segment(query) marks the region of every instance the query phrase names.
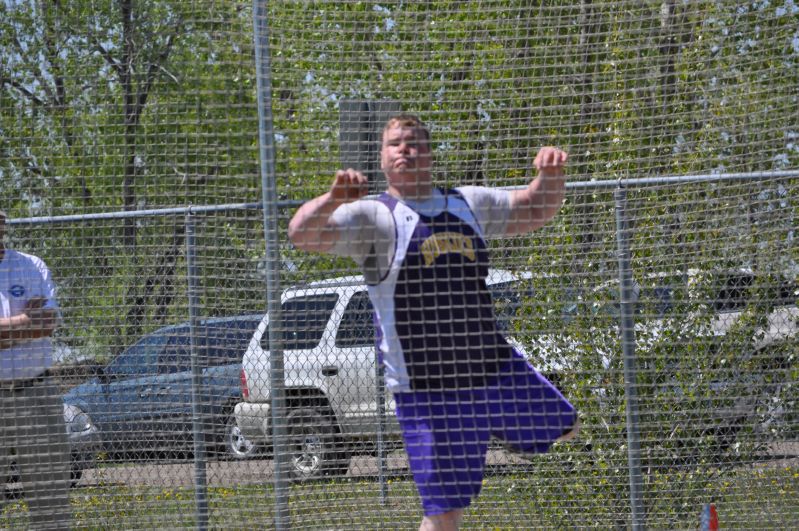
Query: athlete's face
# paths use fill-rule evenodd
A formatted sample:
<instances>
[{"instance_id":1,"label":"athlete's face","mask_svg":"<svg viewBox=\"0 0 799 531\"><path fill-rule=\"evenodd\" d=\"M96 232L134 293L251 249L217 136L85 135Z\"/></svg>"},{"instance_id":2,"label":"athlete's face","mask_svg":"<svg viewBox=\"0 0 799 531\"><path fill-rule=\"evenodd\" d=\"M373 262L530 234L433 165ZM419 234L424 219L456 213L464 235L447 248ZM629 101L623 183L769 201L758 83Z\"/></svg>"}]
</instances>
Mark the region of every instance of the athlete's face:
<instances>
[{"instance_id":1,"label":"athlete's face","mask_svg":"<svg viewBox=\"0 0 799 531\"><path fill-rule=\"evenodd\" d=\"M403 196L415 197L428 194L431 186L431 175L432 157L429 143L423 130L417 128L398 125L389 128L384 131L381 153L381 166L387 178L390 192L393 190Z\"/></svg>"}]
</instances>

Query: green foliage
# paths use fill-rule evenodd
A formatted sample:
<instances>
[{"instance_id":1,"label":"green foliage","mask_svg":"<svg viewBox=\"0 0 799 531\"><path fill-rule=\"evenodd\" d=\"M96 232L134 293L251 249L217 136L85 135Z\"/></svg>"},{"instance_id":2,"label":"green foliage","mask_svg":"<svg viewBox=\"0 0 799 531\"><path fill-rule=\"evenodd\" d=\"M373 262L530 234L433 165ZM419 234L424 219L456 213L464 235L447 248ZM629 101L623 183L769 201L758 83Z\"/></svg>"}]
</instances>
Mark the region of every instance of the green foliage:
<instances>
[{"instance_id":1,"label":"green foliage","mask_svg":"<svg viewBox=\"0 0 799 531\"><path fill-rule=\"evenodd\" d=\"M462 2L440 1L391 4L294 0L268 4L278 194L281 199L306 199L325 190L338 163L338 102L340 98L397 99L432 123L440 184L522 185L531 179L530 160L538 145L554 143L570 150L572 178L611 179L669 174L778 169L796 165L791 90L799 81L790 18L777 7L754 4L731 9L727 2L639 3L622 10L615 2L584 3L493 1L488 9L468 9ZM28 3L4 4L0 44L3 54L0 125L2 189L12 213L54 215L260 200L251 7L222 3L207 5L165 1L108 0L98 3L73 2L40 9ZM553 246L570 251L557 254L561 266L589 275L613 269L612 203L602 194L572 194L556 230L513 243L536 252L520 257L503 245L499 255L515 267L537 266ZM701 249L721 238L739 238L753 255L755 239L725 216L715 230L697 233L681 228L728 213L737 216L758 193L775 194L771 185L760 186L737 204L723 204L729 190L722 186L686 191L665 216L649 213L664 201L656 191L637 207L636 223L670 244ZM142 292L150 271L162 270L176 233L168 227L160 235L168 243L134 247L132 238L145 239L132 222L122 229L98 228L89 236L81 228L64 237L85 257L86 275L101 278L110 273L120 279L119 292ZM352 271L352 264L291 257L305 274L322 277L335 270ZM258 246L235 237L234 267L251 276ZM255 212L251 220L235 220L238 233L251 234L260 217ZM108 251L119 247L126 253L108 271ZM86 306L121 308L116 301L92 299ZM57 259L53 268L64 271L69 264ZM777 244L768 251L775 258L782 254ZM733 261L739 245L727 244ZM649 239L653 257L660 244ZM707 208L695 209L683 205L704 203Z\"/></svg>"},{"instance_id":2,"label":"green foliage","mask_svg":"<svg viewBox=\"0 0 799 531\"><path fill-rule=\"evenodd\" d=\"M339 100L396 100L432 125L438 184L526 185L533 176L531 158L540 145L555 144L569 150L571 181L623 181L633 178L793 169L799 165L796 113L799 76L795 13L781 3L708 0L691 2L427 1L407 2L288 0L267 3L277 193L280 200L305 200L326 191L339 162ZM90 214L196 205L261 202L252 12L249 3L105 0L97 2L0 2L0 194L11 217ZM795 439L799 398L795 339L761 350L759 340L775 296L772 283L758 287L741 320L721 338L713 335L712 284L676 281L690 270L751 269L764 278L796 270L797 178L629 188L625 213L630 222L633 271L639 281L653 273L674 275L673 317L638 333L638 390L647 481L656 489L664 469L758 456L765 439ZM559 374L559 385L584 415L583 446L567 456L592 479L574 487L576 492L596 492L619 504L626 481L624 365L614 302L618 255L615 199L609 189L573 188L558 218L531 236L491 242L495 267L534 272L531 291L512 326L537 367ZM65 319L64 340L106 358L151 329L188 318L184 217L166 216L9 227L8 243L44 257L56 275ZM223 315L265 309L263 213L252 209L196 216L202 315ZM298 252L284 238L290 209L282 209L277 220L284 285L355 272L352 261ZM757 417L742 424L735 437L709 413L737 407L742 399L751 400ZM773 423L774 405L752 395L752 388L773 394L785 413ZM687 474L675 480L688 489L699 480ZM652 306L636 317L645 320L658 312Z\"/></svg>"}]
</instances>

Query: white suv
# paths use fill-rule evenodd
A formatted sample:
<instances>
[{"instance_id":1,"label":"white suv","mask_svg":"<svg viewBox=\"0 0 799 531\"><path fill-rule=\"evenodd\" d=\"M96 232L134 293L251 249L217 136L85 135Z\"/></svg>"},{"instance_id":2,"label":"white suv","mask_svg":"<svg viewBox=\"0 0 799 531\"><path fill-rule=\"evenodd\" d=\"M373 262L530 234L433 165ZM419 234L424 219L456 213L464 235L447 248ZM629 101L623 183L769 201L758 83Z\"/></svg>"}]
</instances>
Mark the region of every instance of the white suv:
<instances>
[{"instance_id":1,"label":"white suv","mask_svg":"<svg viewBox=\"0 0 799 531\"><path fill-rule=\"evenodd\" d=\"M372 441L376 438L381 419L378 413L378 402L384 404L385 432L396 436L398 428L390 395L378 401L373 310L362 276L352 276L325 280L286 290L282 297L283 339L288 438L291 451L291 473L297 479L312 479L323 475L346 472L353 441ZM271 412L270 361L267 330L269 318L265 316L255 333L243 357L242 380L243 401L235 406L235 416L243 435L251 440L271 444ZM513 284L530 276L492 269L487 282L499 304L509 308L507 294L513 292Z\"/></svg>"}]
</instances>

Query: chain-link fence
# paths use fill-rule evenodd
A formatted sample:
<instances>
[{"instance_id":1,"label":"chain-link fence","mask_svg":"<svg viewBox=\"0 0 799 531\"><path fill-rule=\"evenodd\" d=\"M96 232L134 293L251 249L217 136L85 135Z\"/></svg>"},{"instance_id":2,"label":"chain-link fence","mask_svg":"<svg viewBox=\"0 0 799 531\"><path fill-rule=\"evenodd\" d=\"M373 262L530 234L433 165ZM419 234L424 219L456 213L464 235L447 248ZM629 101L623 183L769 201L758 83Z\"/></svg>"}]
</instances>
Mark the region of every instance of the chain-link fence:
<instances>
[{"instance_id":1,"label":"chain-link fence","mask_svg":"<svg viewBox=\"0 0 799 531\"><path fill-rule=\"evenodd\" d=\"M656 527L693 527L705 503L716 503L724 523L748 527L767 517L784 522L796 520L796 371L797 283L791 269L796 175L784 174L705 176L610 183L572 182L566 204L592 204L591 213L570 212L532 238L494 242L494 273L490 282L503 330L579 408L584 424L580 438L528 462L493 445L488 456L489 474L471 517L478 526L529 527L519 520L536 518L539 526L632 524L631 507L639 503L638 523ZM272 384L264 308L264 266L256 251L233 256L232 247L257 249L263 243L261 210L256 204L130 213L139 228L153 232L154 251L132 275L144 289L134 295L102 287L103 275L86 275L87 270L131 258L124 246L83 245L77 253L71 233L97 241L123 232L120 214L11 220L7 242L20 250L44 246L59 285L64 321L56 340L73 452L73 509L79 508L78 525L103 527L121 513L129 527L240 523L272 525L281 512L275 495L268 392ZM345 275L354 270L296 256L282 260L280 278L289 289L283 300L286 410L289 428L283 448L287 459L285 508L291 527L411 527L420 511L393 417L391 396L382 394L375 361L372 314L363 283ZM623 299L634 321L634 342L624 344ZM22 509L12 504L4 512L12 526ZM328 449L321 445L327 428L336 435ZM625 301L620 282L629 275L631 285ZM165 318L164 304L183 318ZM242 357L251 365L242 382ZM701 192L701 204L684 200ZM283 218L294 205L283 203Z\"/></svg>"},{"instance_id":2,"label":"chain-link fence","mask_svg":"<svg viewBox=\"0 0 799 531\"><path fill-rule=\"evenodd\" d=\"M697 528L704 508L713 503L722 526L749 528L799 523L797 445L797 140L796 119L799 51L796 2L675 2L377 1L187 2L114 0L108 2L0 3L0 207L7 212L5 247L31 253L45 260L57 285L61 322L54 335L54 375L63 401L71 458L71 525L76 528L416 528L422 511L375 352L371 304L353 261L296 250L286 239L287 221L301 202L328 190L335 169L350 165L366 172L376 193L385 187L376 157L384 119L399 109L420 114L432 129L436 184L520 187L530 181L532 157L539 145L562 145L570 154L567 199L555 220L529 236L489 240L493 267L489 286L502 332L578 409L583 426L578 438L527 460L491 444L481 493L468 510L463 525L475 528ZM35 486L20 478L19 447L48 448L33 435L2 440L8 459L0 528L27 529ZM3 404L14 386L2 377Z\"/></svg>"}]
</instances>

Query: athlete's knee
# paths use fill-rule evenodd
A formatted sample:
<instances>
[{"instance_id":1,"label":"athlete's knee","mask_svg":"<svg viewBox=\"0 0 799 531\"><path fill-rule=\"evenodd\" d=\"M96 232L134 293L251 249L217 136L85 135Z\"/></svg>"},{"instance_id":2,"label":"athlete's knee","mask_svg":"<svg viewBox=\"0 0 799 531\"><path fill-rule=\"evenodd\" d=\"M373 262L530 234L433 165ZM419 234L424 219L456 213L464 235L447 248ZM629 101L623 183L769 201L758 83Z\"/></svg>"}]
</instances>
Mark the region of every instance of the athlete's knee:
<instances>
[{"instance_id":1,"label":"athlete's knee","mask_svg":"<svg viewBox=\"0 0 799 531\"><path fill-rule=\"evenodd\" d=\"M574 424L569 431L566 432L558 438L557 437L556 442L562 442L571 440L577 437L579 433L581 425L581 421L578 417Z\"/></svg>"}]
</instances>

